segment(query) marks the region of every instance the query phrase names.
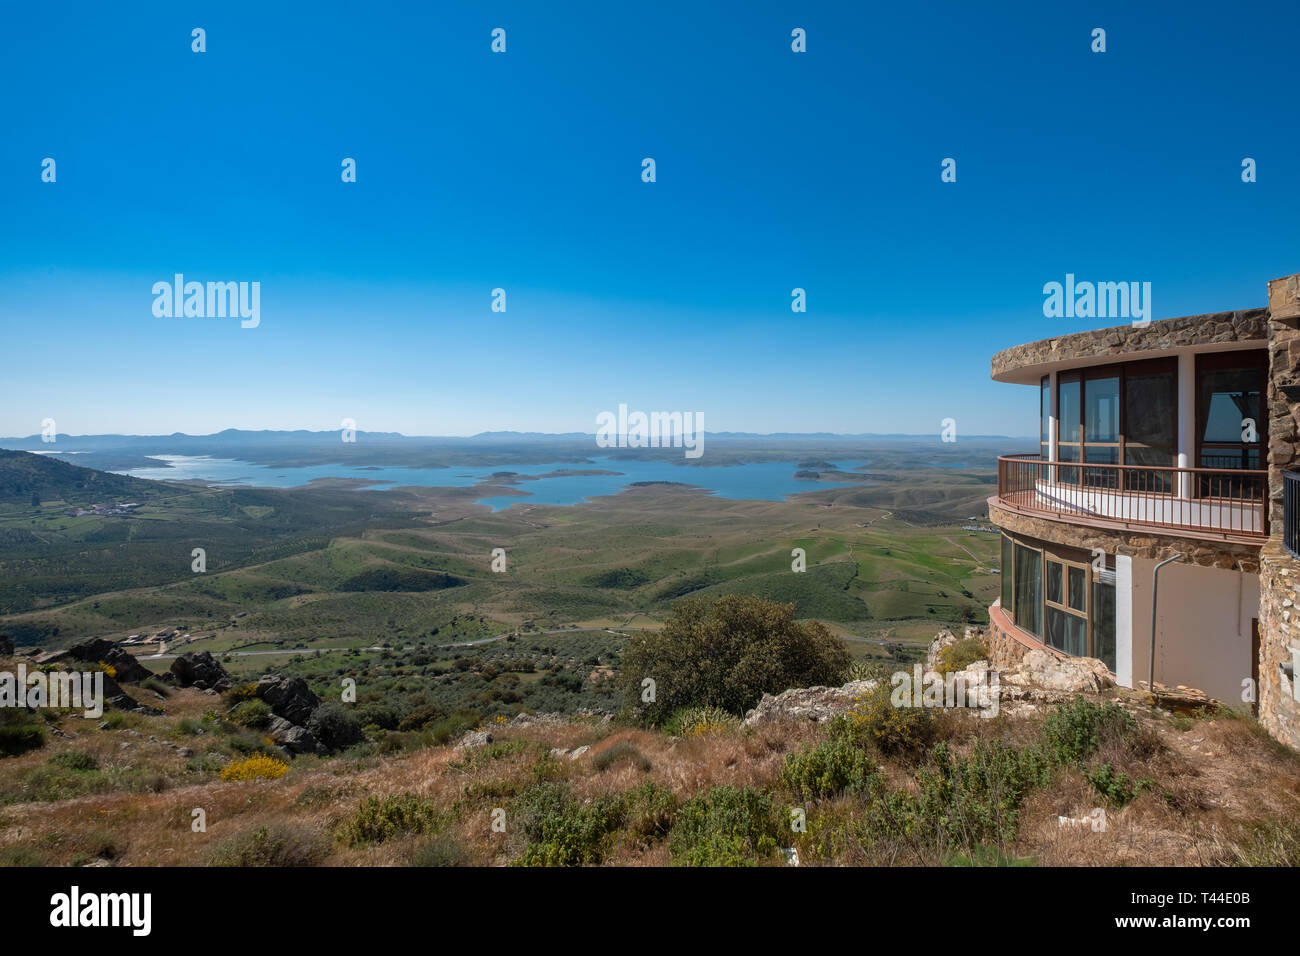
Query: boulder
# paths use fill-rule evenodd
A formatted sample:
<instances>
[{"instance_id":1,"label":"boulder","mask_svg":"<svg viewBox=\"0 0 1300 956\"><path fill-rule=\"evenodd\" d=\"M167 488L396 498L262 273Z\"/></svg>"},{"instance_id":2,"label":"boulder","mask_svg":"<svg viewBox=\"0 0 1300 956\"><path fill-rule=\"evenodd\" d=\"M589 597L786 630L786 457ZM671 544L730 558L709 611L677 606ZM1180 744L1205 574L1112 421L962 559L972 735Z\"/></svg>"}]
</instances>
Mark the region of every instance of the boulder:
<instances>
[{"instance_id":1,"label":"boulder","mask_svg":"<svg viewBox=\"0 0 1300 956\"><path fill-rule=\"evenodd\" d=\"M277 744L293 755L308 753L325 754L327 750L306 728L292 723L282 717L272 716L267 726L267 732Z\"/></svg>"},{"instance_id":2,"label":"boulder","mask_svg":"<svg viewBox=\"0 0 1300 956\"><path fill-rule=\"evenodd\" d=\"M12 639L9 635L0 635L0 655L7 656L12 656L14 653L14 647Z\"/></svg>"},{"instance_id":3,"label":"boulder","mask_svg":"<svg viewBox=\"0 0 1300 956\"><path fill-rule=\"evenodd\" d=\"M492 742L493 738L490 732L484 730L468 731L455 745L455 750L461 750L472 749L484 746Z\"/></svg>"},{"instance_id":4,"label":"boulder","mask_svg":"<svg viewBox=\"0 0 1300 956\"><path fill-rule=\"evenodd\" d=\"M287 677L283 675L266 675L258 680L255 690L256 696L271 707L272 713L294 724L305 725L312 712L320 705L321 701L302 677Z\"/></svg>"},{"instance_id":5,"label":"boulder","mask_svg":"<svg viewBox=\"0 0 1300 956\"><path fill-rule=\"evenodd\" d=\"M181 687L193 686L201 690L225 691L234 685L234 680L214 658L209 651L184 653L174 660L170 669Z\"/></svg>"},{"instance_id":6,"label":"boulder","mask_svg":"<svg viewBox=\"0 0 1300 956\"><path fill-rule=\"evenodd\" d=\"M1032 649L1025 654L1015 671L1002 675L1003 683L1022 688L1033 688L1066 696L1081 693L1096 693L1104 689L1114 686L1114 681L1104 663L1094 658L1075 657L1060 659L1040 649Z\"/></svg>"},{"instance_id":7,"label":"boulder","mask_svg":"<svg viewBox=\"0 0 1300 956\"><path fill-rule=\"evenodd\" d=\"M746 727L752 727L768 721L784 718L806 719L823 723L836 715L851 709L858 699L874 691L878 684L877 680L860 680L835 688L821 686L786 690L776 695L765 694L756 707L747 713L742 725Z\"/></svg>"},{"instance_id":8,"label":"boulder","mask_svg":"<svg viewBox=\"0 0 1300 956\"><path fill-rule=\"evenodd\" d=\"M104 703L117 709L150 716L157 716L163 714L161 710L142 704L123 691L114 679L105 674L103 680Z\"/></svg>"},{"instance_id":9,"label":"boulder","mask_svg":"<svg viewBox=\"0 0 1300 956\"><path fill-rule=\"evenodd\" d=\"M149 670L139 663L137 659L113 641L101 638L93 638L74 645L66 650L49 652L38 655L37 662L42 664L72 660L83 663L102 663L112 666L117 680L128 682L137 682L154 675Z\"/></svg>"},{"instance_id":10,"label":"boulder","mask_svg":"<svg viewBox=\"0 0 1300 956\"><path fill-rule=\"evenodd\" d=\"M926 670L932 670L935 666L940 652L945 648L957 642L958 638L951 630L944 628L937 633L928 646L926 660Z\"/></svg>"}]
</instances>

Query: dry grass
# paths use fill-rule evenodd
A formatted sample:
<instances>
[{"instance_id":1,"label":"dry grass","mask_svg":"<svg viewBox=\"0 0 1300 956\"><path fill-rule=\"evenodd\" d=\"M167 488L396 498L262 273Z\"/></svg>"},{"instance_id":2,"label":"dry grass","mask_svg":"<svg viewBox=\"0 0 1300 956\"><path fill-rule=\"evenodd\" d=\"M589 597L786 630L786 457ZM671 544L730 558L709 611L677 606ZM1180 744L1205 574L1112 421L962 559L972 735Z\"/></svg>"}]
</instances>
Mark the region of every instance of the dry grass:
<instances>
[{"instance_id":1,"label":"dry grass","mask_svg":"<svg viewBox=\"0 0 1300 956\"><path fill-rule=\"evenodd\" d=\"M493 809L509 810L516 796L535 780L564 780L580 802L630 792L650 781L685 800L721 784L767 790L778 805L788 798L780 775L787 754L816 744L826 728L801 720L685 738L595 722L495 727L492 749L467 753L444 746L391 757L299 758L282 779L223 783L213 771L189 771L180 746L202 755L219 734L181 735L174 729L180 719L199 720L214 698L186 689L157 704L166 712L127 729L99 729L98 722L65 716L40 750L0 761L0 790L9 802L0 807L0 861L78 866L97 859L116 865L206 865L233 846L257 844L259 830L290 860L338 866L397 866L433 860L479 865L506 865L521 849L522 836L507 823L506 833L493 832ZM1060 825L1058 817L1083 818L1105 803L1079 770L1058 770L1049 786L1032 791L1021 809L1019 831L1007 854L1043 865L1204 865L1293 860L1300 837L1289 821L1300 815L1300 760L1240 718L1199 719L1181 724L1140 714L1138 742L1126 747L1110 744L1097 756L1134 779L1153 778L1156 782L1123 808L1106 807L1106 830ZM849 865L944 862L940 848L878 842L869 849L848 837L867 809L859 798L841 797L809 808L810 831L821 825L830 856L804 862ZM406 833L381 843L348 848L331 836L366 797L411 793L440 812L438 832ZM67 750L89 753L113 786L147 773L163 781L160 792L117 789L50 801L31 801L18 783ZM1038 736L1041 717L983 719L951 713L941 718L941 734L955 753L966 754L981 740L1027 746ZM648 846L618 840L606 862L611 865L666 865L670 858L662 841ZM888 787L916 791L915 767L884 761L882 771ZM206 814L206 831L195 832L191 825L196 807ZM590 746L577 760L550 751ZM620 760L598 760L612 751Z\"/></svg>"}]
</instances>

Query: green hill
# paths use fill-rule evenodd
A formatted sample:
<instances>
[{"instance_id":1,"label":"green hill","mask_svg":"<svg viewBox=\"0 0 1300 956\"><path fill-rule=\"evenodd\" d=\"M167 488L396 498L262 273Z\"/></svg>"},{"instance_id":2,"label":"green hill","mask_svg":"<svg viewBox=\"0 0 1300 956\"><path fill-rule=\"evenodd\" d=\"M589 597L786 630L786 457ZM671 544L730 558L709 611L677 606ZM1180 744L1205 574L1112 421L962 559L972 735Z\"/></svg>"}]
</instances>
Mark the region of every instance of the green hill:
<instances>
[{"instance_id":1,"label":"green hill","mask_svg":"<svg viewBox=\"0 0 1300 956\"><path fill-rule=\"evenodd\" d=\"M0 449L0 510L11 511L59 500L70 505L110 503L104 499L116 499L140 502L175 492L163 484L76 466L50 455Z\"/></svg>"}]
</instances>

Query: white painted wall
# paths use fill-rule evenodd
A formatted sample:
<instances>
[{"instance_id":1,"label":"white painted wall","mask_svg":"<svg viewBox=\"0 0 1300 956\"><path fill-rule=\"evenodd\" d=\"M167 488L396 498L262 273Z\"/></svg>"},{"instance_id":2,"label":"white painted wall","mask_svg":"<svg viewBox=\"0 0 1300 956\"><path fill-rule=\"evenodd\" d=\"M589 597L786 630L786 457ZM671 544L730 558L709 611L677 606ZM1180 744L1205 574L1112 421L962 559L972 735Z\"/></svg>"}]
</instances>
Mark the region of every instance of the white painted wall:
<instances>
[{"instance_id":1,"label":"white painted wall","mask_svg":"<svg viewBox=\"0 0 1300 956\"><path fill-rule=\"evenodd\" d=\"M1229 705L1241 706L1241 682L1252 674L1251 622L1259 613L1259 576L1240 572L1175 563L1161 569L1156 637L1156 681L1172 686L1180 684L1199 689ZM1117 677L1122 685L1132 687L1147 680L1150 656L1152 571L1156 563L1153 559L1116 557L1117 615Z\"/></svg>"},{"instance_id":2,"label":"white painted wall","mask_svg":"<svg viewBox=\"0 0 1300 956\"><path fill-rule=\"evenodd\" d=\"M1116 554L1115 559L1116 593L1116 675L1118 683L1122 686L1131 688L1135 686L1133 675L1133 633L1134 619L1132 586L1133 572L1133 560L1130 556Z\"/></svg>"}]
</instances>

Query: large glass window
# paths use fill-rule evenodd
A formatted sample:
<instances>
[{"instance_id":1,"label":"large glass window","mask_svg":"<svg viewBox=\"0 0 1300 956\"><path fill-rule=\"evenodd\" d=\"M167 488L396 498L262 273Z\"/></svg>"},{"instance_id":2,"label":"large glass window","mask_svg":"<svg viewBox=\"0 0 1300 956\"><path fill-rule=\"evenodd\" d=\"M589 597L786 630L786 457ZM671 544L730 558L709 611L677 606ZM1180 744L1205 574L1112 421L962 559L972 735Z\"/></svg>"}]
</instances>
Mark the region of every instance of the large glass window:
<instances>
[{"instance_id":1,"label":"large glass window","mask_svg":"<svg viewBox=\"0 0 1300 956\"><path fill-rule=\"evenodd\" d=\"M1015 595L1014 620L1018 626L1036 636L1042 636L1042 569L1041 552L1016 543L1015 548L1015 576L1014 587Z\"/></svg>"},{"instance_id":2,"label":"large glass window","mask_svg":"<svg viewBox=\"0 0 1300 956\"><path fill-rule=\"evenodd\" d=\"M1100 576L1094 576L1093 587L1093 606L1091 618L1092 636L1092 649L1091 656L1101 659L1111 671L1115 671L1116 663L1116 589L1114 583L1107 583L1101 580Z\"/></svg>"},{"instance_id":3,"label":"large glass window","mask_svg":"<svg viewBox=\"0 0 1300 956\"><path fill-rule=\"evenodd\" d=\"M1040 458L1045 461L1050 458L1051 395L1050 384L1050 377L1046 376L1041 378L1040 391Z\"/></svg>"},{"instance_id":4,"label":"large glass window","mask_svg":"<svg viewBox=\"0 0 1300 956\"><path fill-rule=\"evenodd\" d=\"M1207 468L1232 469L1257 469L1262 468L1264 419L1262 413L1263 365L1255 352L1197 357L1197 412L1200 466Z\"/></svg>"},{"instance_id":5,"label":"large glass window","mask_svg":"<svg viewBox=\"0 0 1300 956\"><path fill-rule=\"evenodd\" d=\"M1069 548L1059 552L1050 545L1041 550L1023 545L1004 533L1001 538L1002 570L1002 608L1011 615L1017 626L1042 640L1044 644L1073 656L1099 657L1112 672L1116 665L1116 603L1113 571L1093 567L1084 552Z\"/></svg>"},{"instance_id":6,"label":"large glass window","mask_svg":"<svg viewBox=\"0 0 1300 956\"><path fill-rule=\"evenodd\" d=\"M1014 545L1010 538L1004 534L1001 537L1001 606L1007 613L1012 613L1013 601L1012 583L1014 579L1013 559L1014 551Z\"/></svg>"},{"instance_id":7,"label":"large glass window","mask_svg":"<svg viewBox=\"0 0 1300 956\"><path fill-rule=\"evenodd\" d=\"M1058 460L1110 466L1123 465L1168 467L1173 465L1176 430L1176 363L1172 358L1111 365L1060 374L1058 381ZM1129 490L1167 493L1173 488L1171 473L1146 470L1126 472L1121 480L1120 471L1112 467L1083 468L1059 468L1060 481L1101 488L1120 488L1121 484Z\"/></svg>"},{"instance_id":8,"label":"large glass window","mask_svg":"<svg viewBox=\"0 0 1300 956\"><path fill-rule=\"evenodd\" d=\"M1125 395L1125 464L1137 466L1172 467L1175 463L1176 427L1176 371L1172 361L1134 364L1125 369L1124 379ZM1129 490L1165 493L1170 493L1173 487L1172 473L1144 470L1126 472L1126 483Z\"/></svg>"}]
</instances>

